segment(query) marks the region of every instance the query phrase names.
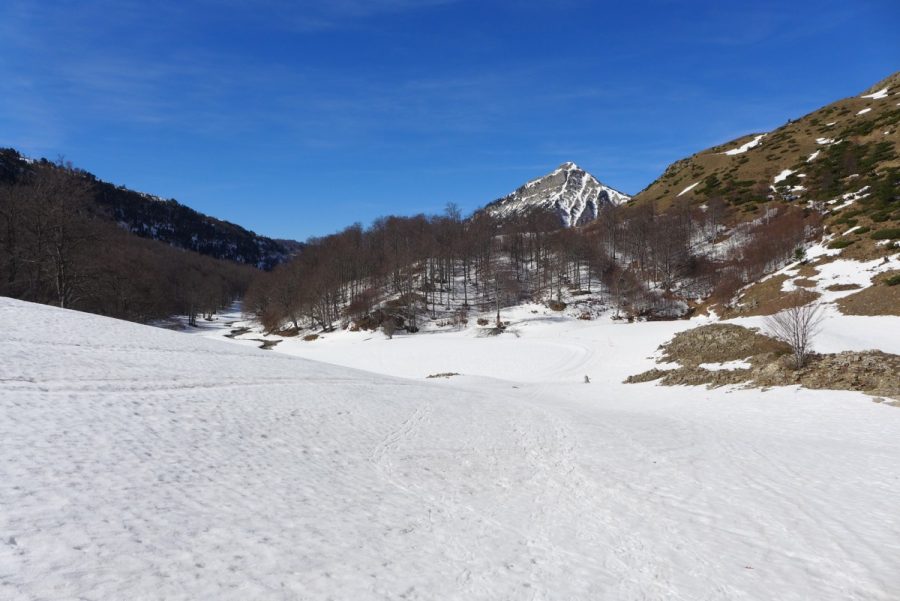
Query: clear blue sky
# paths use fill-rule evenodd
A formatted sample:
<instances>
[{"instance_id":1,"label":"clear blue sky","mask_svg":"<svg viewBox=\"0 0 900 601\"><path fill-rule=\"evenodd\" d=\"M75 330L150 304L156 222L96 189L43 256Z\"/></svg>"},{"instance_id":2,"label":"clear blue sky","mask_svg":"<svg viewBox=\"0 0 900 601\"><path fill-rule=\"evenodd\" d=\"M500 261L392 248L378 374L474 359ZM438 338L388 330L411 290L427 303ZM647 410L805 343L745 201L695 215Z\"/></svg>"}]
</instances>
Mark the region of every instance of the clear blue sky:
<instances>
[{"instance_id":1,"label":"clear blue sky","mask_svg":"<svg viewBox=\"0 0 900 601\"><path fill-rule=\"evenodd\" d=\"M267 235L301 239L334 231L357 220L367 225L377 215L439 212L450 201L469 211L570 159L613 187L635 194L675 159L746 133L771 129L831 101L858 92L900 68L900 2L833 1L743 2L612 2L516 0L145 1L141 0L2 0L0 12L0 146L12 146L31 156L64 157L107 180L178 201Z\"/></svg>"}]
</instances>

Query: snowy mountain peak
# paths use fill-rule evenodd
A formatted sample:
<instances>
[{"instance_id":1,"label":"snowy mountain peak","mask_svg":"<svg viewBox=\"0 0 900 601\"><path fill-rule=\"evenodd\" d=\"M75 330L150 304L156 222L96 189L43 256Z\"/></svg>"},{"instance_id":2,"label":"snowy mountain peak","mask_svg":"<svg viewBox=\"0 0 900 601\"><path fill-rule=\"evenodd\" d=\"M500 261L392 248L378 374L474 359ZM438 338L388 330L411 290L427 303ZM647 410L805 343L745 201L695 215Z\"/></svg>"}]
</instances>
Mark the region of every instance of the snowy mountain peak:
<instances>
[{"instance_id":1,"label":"snowy mountain peak","mask_svg":"<svg viewBox=\"0 0 900 601\"><path fill-rule=\"evenodd\" d=\"M557 212L563 224L568 227L585 224L597 218L601 208L606 204L621 204L630 200L629 196L603 184L573 162L565 162L553 171L546 175L528 182L507 196L489 204L485 209L490 214L501 219L523 214L538 208L553 210Z\"/></svg>"}]
</instances>

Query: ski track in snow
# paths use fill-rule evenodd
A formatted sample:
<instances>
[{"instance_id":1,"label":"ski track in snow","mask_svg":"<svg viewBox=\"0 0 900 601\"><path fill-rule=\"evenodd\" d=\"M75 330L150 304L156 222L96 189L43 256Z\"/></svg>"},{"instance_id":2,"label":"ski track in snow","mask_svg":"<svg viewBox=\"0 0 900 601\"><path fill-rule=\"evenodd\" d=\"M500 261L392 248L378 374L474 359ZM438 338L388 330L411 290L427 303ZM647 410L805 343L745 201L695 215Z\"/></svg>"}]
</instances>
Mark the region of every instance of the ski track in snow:
<instances>
[{"instance_id":1,"label":"ski track in snow","mask_svg":"<svg viewBox=\"0 0 900 601\"><path fill-rule=\"evenodd\" d=\"M5 337L0 350L0 598L7 599L722 599L895 599L898 588L900 409L872 403L859 393L778 388L769 391L620 384L625 376L649 368L654 349L675 332L697 324L683 321L631 324L567 322L513 313L518 334L478 339L469 332L363 340L348 336L283 347L333 364L192 336L0 298L0 319ZM859 319L852 328L859 337L884 323ZM424 374L455 369L463 376L425 382ZM842 340L842 329L830 330L830 345Z\"/></svg>"}]
</instances>

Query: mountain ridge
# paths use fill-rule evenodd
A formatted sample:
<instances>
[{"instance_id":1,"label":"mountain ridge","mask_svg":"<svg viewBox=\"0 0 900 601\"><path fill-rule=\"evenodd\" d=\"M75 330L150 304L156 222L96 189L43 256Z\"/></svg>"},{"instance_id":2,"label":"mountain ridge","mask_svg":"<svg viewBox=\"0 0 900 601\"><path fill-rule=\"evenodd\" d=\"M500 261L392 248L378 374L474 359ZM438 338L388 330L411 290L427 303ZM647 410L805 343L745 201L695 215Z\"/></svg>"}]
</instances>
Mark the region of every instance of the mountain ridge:
<instances>
[{"instance_id":1,"label":"mountain ridge","mask_svg":"<svg viewBox=\"0 0 900 601\"><path fill-rule=\"evenodd\" d=\"M88 184L95 214L106 220L114 222L122 229L137 236L163 242L172 246L212 257L249 265L266 270L284 261L303 247L302 243L291 240L278 240L260 235L237 224L202 213L173 199L164 199L155 195L107 182L84 170L65 168L71 177L82 177ZM13 148L0 149L0 182L12 184L23 179L36 165L53 168L58 166L48 160L27 158Z\"/></svg>"},{"instance_id":2,"label":"mountain ridge","mask_svg":"<svg viewBox=\"0 0 900 601\"><path fill-rule=\"evenodd\" d=\"M652 203L664 208L676 201L686 200L698 205L718 197L741 211L754 214L769 200L826 202L847 194L857 192L867 186L872 190L881 185L897 187L900 163L900 71L887 77L855 95L832 102L767 132L754 132L697 152L674 162L656 179L633 197L634 203Z\"/></svg>"}]
</instances>

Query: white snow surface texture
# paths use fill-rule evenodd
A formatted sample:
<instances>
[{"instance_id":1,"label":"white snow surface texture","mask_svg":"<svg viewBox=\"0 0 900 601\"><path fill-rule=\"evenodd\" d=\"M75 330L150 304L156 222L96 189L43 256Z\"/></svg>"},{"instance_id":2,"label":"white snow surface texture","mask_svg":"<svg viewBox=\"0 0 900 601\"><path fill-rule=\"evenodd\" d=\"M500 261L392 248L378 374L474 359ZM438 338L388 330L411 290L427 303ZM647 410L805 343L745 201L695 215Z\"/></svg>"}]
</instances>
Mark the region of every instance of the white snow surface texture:
<instances>
[{"instance_id":1,"label":"white snow surface texture","mask_svg":"<svg viewBox=\"0 0 900 601\"><path fill-rule=\"evenodd\" d=\"M858 393L783 388L766 391L621 385L622 378L653 365L646 357L673 332L698 324L684 321L625 325L572 321L525 313L517 323L520 335L478 339L471 332L432 335L380 338L335 341L333 355L410 375L405 380L231 343L0 298L0 598L5 600L58 599L514 599L897 600L900 589L900 519L900 409L875 403ZM456 378L424 381L421 371L428 362L472 369ZM853 328L852 337L886 324L862 320Z\"/></svg>"}]
</instances>

